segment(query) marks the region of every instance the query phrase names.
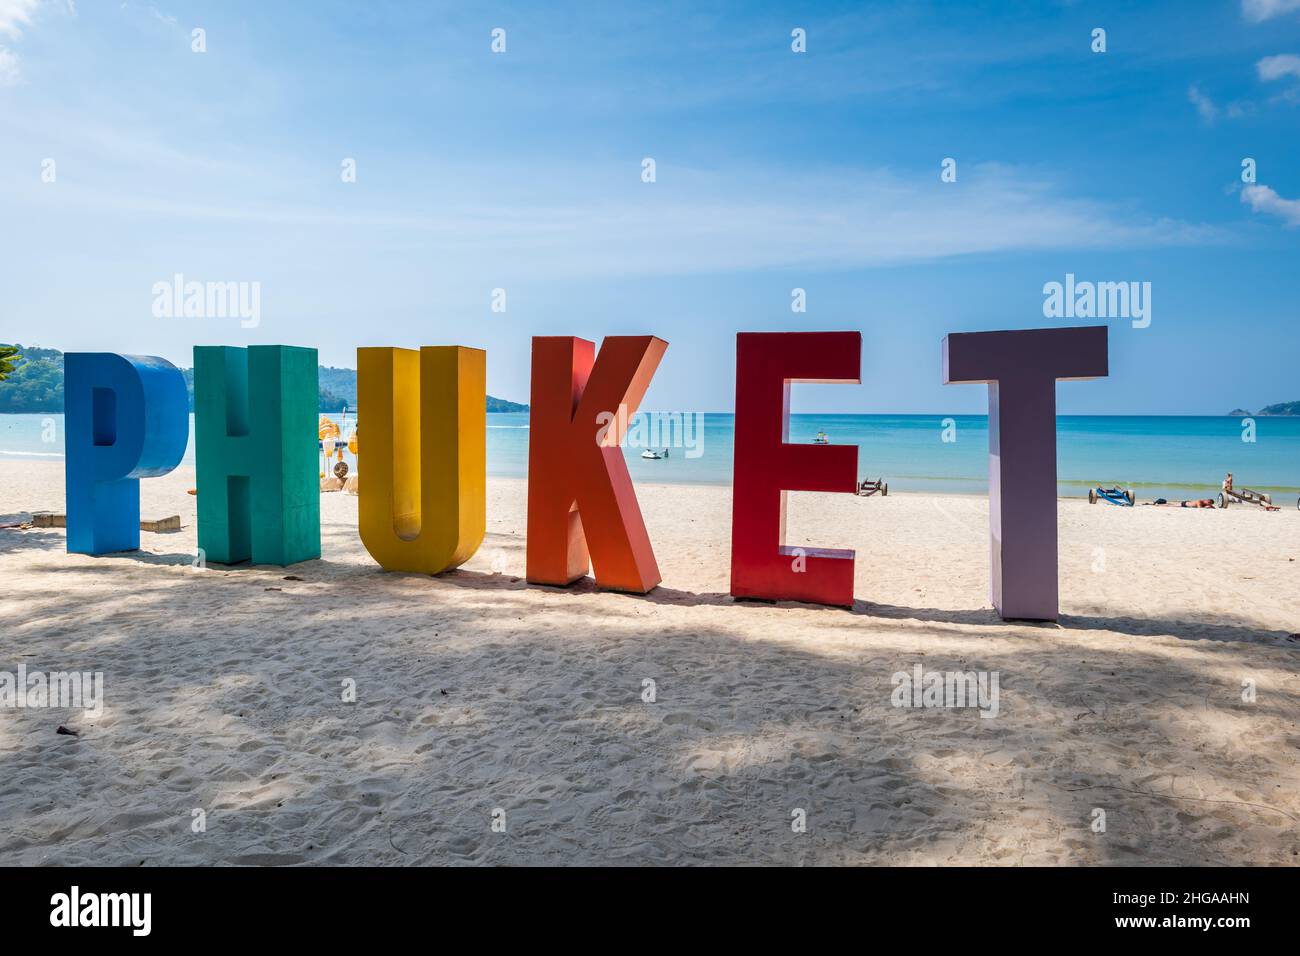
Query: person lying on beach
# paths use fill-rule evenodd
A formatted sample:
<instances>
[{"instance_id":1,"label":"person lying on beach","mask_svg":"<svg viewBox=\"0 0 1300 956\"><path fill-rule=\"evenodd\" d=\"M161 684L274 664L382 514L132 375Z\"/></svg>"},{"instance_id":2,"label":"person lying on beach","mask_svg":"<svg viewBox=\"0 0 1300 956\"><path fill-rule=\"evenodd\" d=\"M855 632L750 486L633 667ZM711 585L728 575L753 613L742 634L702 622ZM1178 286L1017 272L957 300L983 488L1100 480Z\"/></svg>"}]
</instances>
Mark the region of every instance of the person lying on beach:
<instances>
[{"instance_id":1,"label":"person lying on beach","mask_svg":"<svg viewBox=\"0 0 1300 956\"><path fill-rule=\"evenodd\" d=\"M1212 499L1199 499L1195 500L1184 500L1179 503L1179 507L1186 508L1215 508L1215 501ZM1147 503L1152 506L1162 506L1171 505L1172 503L1163 498L1159 498L1152 502Z\"/></svg>"}]
</instances>

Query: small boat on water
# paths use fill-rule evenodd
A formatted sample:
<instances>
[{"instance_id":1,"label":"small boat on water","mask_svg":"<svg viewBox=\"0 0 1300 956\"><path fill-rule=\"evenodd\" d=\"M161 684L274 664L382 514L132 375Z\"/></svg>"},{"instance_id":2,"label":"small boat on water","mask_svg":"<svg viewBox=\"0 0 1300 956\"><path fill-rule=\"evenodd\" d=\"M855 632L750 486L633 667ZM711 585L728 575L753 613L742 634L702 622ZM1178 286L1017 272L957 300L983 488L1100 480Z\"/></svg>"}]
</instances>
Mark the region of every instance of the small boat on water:
<instances>
[{"instance_id":1,"label":"small boat on water","mask_svg":"<svg viewBox=\"0 0 1300 956\"><path fill-rule=\"evenodd\" d=\"M666 447L661 454L651 449L647 449L643 450L640 457L649 460L661 460L669 457L669 451Z\"/></svg>"},{"instance_id":2,"label":"small boat on water","mask_svg":"<svg viewBox=\"0 0 1300 956\"><path fill-rule=\"evenodd\" d=\"M829 444L829 439L823 430L819 430L812 440L816 444Z\"/></svg>"}]
</instances>

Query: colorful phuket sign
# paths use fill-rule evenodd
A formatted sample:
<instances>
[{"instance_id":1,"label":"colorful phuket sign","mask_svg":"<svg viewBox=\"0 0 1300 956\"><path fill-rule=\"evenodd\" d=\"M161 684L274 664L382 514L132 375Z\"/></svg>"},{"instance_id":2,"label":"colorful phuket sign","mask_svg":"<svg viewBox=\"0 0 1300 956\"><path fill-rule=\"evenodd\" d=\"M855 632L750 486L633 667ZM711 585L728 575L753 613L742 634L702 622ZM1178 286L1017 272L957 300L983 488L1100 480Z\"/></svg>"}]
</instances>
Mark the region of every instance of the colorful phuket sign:
<instances>
[{"instance_id":1,"label":"colorful phuket sign","mask_svg":"<svg viewBox=\"0 0 1300 956\"><path fill-rule=\"evenodd\" d=\"M645 594L662 580L620 445L668 345L648 335L607 337L601 346L573 336L533 339L525 576L534 585L565 586L591 573L602 588ZM385 570L436 574L464 564L482 544L486 525L486 354L480 350L446 347L358 349L358 394L367 416L365 480L359 483L359 533L366 550ZM208 562L284 565L321 555L317 437L317 355L315 349L275 346L194 348L198 544ZM731 568L733 597L853 605L854 551L788 547L783 540L786 496L789 491L854 493L857 479L857 447L789 444L790 387L796 383L860 383L862 339L858 332L739 333L737 336ZM942 342L944 384L984 383L989 391L991 598L1002 618L1054 620L1058 615L1055 382L1108 375L1107 327L1094 327L952 334ZM139 479L168 474L184 456L188 433L186 384L180 371L162 358L69 352L65 364L68 552L98 555L139 548Z\"/></svg>"}]
</instances>

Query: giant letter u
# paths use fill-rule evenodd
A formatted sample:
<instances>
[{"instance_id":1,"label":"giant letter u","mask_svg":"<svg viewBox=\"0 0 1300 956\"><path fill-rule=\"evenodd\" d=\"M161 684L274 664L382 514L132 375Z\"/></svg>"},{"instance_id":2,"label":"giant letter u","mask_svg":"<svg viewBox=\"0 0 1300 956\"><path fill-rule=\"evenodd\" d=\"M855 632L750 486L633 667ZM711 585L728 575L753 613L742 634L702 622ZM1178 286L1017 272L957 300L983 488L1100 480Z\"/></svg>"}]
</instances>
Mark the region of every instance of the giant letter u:
<instances>
[{"instance_id":1,"label":"giant letter u","mask_svg":"<svg viewBox=\"0 0 1300 956\"><path fill-rule=\"evenodd\" d=\"M362 542L373 558L386 570L433 574L461 565L476 552L485 535L486 435L485 351L454 346L419 349L358 348L358 407L364 418L364 436L358 435L359 528Z\"/></svg>"}]
</instances>

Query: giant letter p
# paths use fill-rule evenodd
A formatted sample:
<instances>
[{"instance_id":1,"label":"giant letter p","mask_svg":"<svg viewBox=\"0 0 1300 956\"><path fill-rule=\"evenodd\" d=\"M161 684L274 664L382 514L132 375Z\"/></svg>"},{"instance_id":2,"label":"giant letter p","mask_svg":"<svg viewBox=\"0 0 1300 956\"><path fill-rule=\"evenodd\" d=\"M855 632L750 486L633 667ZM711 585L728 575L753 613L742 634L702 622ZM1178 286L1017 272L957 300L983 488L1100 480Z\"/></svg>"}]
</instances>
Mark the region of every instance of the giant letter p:
<instances>
[{"instance_id":1,"label":"giant letter p","mask_svg":"<svg viewBox=\"0 0 1300 956\"><path fill-rule=\"evenodd\" d=\"M66 501L67 551L95 555L139 548L139 478L161 476L173 470L182 458L188 441L188 399L184 377L177 368L162 358L101 353L69 353L65 355Z\"/></svg>"}]
</instances>

